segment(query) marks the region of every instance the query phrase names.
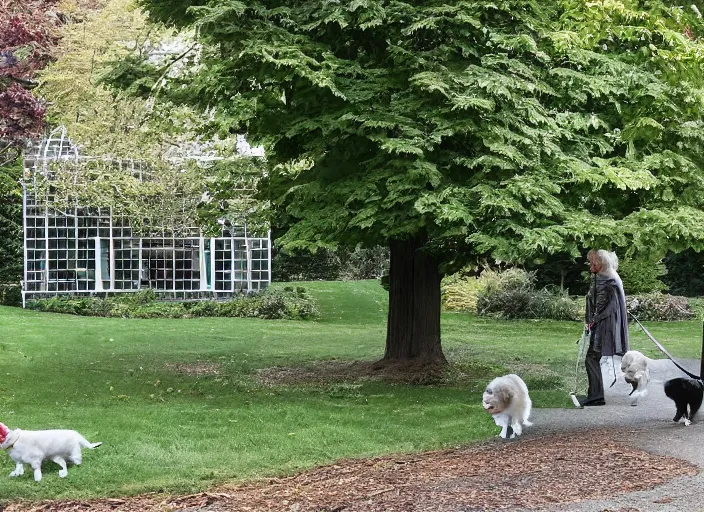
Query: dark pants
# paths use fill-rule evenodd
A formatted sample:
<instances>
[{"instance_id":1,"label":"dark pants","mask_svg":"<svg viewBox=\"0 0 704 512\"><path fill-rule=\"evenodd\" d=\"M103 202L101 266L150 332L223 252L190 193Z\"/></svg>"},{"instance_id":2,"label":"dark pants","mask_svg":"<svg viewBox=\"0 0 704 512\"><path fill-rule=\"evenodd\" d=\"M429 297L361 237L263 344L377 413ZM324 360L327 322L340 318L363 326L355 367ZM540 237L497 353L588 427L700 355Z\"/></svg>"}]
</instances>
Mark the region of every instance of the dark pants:
<instances>
[{"instance_id":1,"label":"dark pants","mask_svg":"<svg viewBox=\"0 0 704 512\"><path fill-rule=\"evenodd\" d=\"M604 401L604 391L602 374L600 365L601 351L594 348L594 346L590 346L587 352L585 360L585 365L588 378L588 390L586 402L600 401Z\"/></svg>"}]
</instances>

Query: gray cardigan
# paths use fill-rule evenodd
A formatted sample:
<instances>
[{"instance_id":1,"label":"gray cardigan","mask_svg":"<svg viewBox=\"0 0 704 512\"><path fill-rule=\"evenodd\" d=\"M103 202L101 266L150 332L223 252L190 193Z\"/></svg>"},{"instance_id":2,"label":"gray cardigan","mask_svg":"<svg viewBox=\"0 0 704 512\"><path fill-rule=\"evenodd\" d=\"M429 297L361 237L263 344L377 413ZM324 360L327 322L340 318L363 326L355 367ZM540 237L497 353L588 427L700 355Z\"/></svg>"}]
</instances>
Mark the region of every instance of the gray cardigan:
<instances>
[{"instance_id":1,"label":"gray cardigan","mask_svg":"<svg viewBox=\"0 0 704 512\"><path fill-rule=\"evenodd\" d=\"M601 352L602 356L624 355L629 349L629 342L628 319L626 310L625 295L621 280L616 273L610 275L597 274L587 296L585 318L585 323L593 323L591 330L590 343L593 349Z\"/></svg>"}]
</instances>

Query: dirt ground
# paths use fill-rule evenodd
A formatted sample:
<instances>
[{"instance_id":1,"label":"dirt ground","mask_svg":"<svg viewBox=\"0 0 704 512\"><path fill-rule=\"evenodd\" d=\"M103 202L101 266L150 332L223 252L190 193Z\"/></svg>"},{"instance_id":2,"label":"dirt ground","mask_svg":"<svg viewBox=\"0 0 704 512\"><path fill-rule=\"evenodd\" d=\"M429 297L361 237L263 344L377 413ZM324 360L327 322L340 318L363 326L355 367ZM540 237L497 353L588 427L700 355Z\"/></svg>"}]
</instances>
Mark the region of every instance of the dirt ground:
<instances>
[{"instance_id":1,"label":"dirt ground","mask_svg":"<svg viewBox=\"0 0 704 512\"><path fill-rule=\"evenodd\" d=\"M222 487L189 496L171 496L152 494L130 498L75 501L18 502L5 505L4 512L35 511L188 511L375 512L433 512L532 509L618 495L652 488L679 476L698 474L697 465L675 458L647 453L630 445L628 430L605 430L601 431L574 432L508 441L497 439L469 447L402 456L341 461L287 478L273 479L242 485Z\"/></svg>"}]
</instances>

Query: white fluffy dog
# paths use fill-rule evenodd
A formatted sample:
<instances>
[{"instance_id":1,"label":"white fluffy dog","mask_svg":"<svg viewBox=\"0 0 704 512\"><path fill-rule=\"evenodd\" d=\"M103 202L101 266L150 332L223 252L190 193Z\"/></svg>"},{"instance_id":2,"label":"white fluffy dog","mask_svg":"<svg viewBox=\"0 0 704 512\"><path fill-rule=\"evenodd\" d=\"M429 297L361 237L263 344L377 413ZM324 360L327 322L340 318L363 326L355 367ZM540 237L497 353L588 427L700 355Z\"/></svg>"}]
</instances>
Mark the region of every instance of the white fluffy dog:
<instances>
[{"instance_id":1,"label":"white fluffy dog","mask_svg":"<svg viewBox=\"0 0 704 512\"><path fill-rule=\"evenodd\" d=\"M650 380L650 374L648 364L650 360L639 351L631 350L624 354L621 363L621 370L624 374L624 378L627 383L631 384L633 389L629 395L633 397L631 405L636 406L639 398L643 398L648 395L647 385Z\"/></svg>"},{"instance_id":2,"label":"white fluffy dog","mask_svg":"<svg viewBox=\"0 0 704 512\"><path fill-rule=\"evenodd\" d=\"M10 477L22 476L24 472L24 464L29 464L34 471L34 478L38 483L42 478L41 465L44 460L51 460L60 466L59 477L63 478L67 476L67 461L77 465L81 464L82 460L81 447L93 449L103 443L90 443L77 432L72 430L45 430L39 431L9 430L4 424L0 423L0 450L9 450L9 456L16 464L15 470L10 473Z\"/></svg>"},{"instance_id":3,"label":"white fluffy dog","mask_svg":"<svg viewBox=\"0 0 704 512\"><path fill-rule=\"evenodd\" d=\"M507 436L509 425L513 431L509 438L514 438L522 434L522 428L521 423L526 426L533 425L528 420L531 412L532 404L526 384L518 375L509 374L494 379L488 385L483 394L482 405L487 412L491 413L496 424L502 427L500 435L504 440Z\"/></svg>"}]
</instances>

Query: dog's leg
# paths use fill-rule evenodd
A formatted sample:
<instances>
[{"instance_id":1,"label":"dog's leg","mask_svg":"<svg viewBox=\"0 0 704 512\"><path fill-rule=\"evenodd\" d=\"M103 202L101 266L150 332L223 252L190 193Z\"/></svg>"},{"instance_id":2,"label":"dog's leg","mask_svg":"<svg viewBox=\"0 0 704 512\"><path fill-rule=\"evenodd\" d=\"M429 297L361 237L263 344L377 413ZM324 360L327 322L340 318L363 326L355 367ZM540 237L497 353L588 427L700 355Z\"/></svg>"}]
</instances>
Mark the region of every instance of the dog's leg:
<instances>
[{"instance_id":1,"label":"dog's leg","mask_svg":"<svg viewBox=\"0 0 704 512\"><path fill-rule=\"evenodd\" d=\"M24 473L24 464L22 463L17 462L16 465L15 470L10 473L8 477L15 477L22 476Z\"/></svg>"},{"instance_id":2,"label":"dog's leg","mask_svg":"<svg viewBox=\"0 0 704 512\"><path fill-rule=\"evenodd\" d=\"M42 460L36 461L36 460L31 462L31 466L34 471L34 480L39 483L42 479L41 464Z\"/></svg>"},{"instance_id":3,"label":"dog's leg","mask_svg":"<svg viewBox=\"0 0 704 512\"><path fill-rule=\"evenodd\" d=\"M683 417L687 418L687 402L681 399L677 399L679 400L675 400L676 408L677 409L675 417L673 419L674 422L678 422Z\"/></svg>"},{"instance_id":4,"label":"dog's leg","mask_svg":"<svg viewBox=\"0 0 704 512\"><path fill-rule=\"evenodd\" d=\"M638 382L638 389L641 399L648 395L647 385L649 381L649 376L647 372L643 372L639 375Z\"/></svg>"},{"instance_id":5,"label":"dog's leg","mask_svg":"<svg viewBox=\"0 0 704 512\"><path fill-rule=\"evenodd\" d=\"M638 400L639 399L641 395L639 391L637 389L634 383L634 389L630 394L631 398L631 402L630 405L633 406L637 406Z\"/></svg>"},{"instance_id":6,"label":"dog's leg","mask_svg":"<svg viewBox=\"0 0 704 512\"><path fill-rule=\"evenodd\" d=\"M512 433L511 438L519 437L522 433L522 427L519 421L518 421L510 423L513 430L513 435Z\"/></svg>"},{"instance_id":7,"label":"dog's leg","mask_svg":"<svg viewBox=\"0 0 704 512\"><path fill-rule=\"evenodd\" d=\"M636 391L638 386L638 383L634 380L630 381L626 381L629 382L632 386L632 390L629 394L629 396L633 395Z\"/></svg>"},{"instance_id":8,"label":"dog's leg","mask_svg":"<svg viewBox=\"0 0 704 512\"><path fill-rule=\"evenodd\" d=\"M60 466L61 466L61 470L59 472L59 478L63 478L67 476L67 469L66 462L62 457L58 456L54 457L52 457L51 460Z\"/></svg>"},{"instance_id":9,"label":"dog's leg","mask_svg":"<svg viewBox=\"0 0 704 512\"><path fill-rule=\"evenodd\" d=\"M73 464L76 465L80 465L82 462L82 454L80 449L76 449L69 457L69 461Z\"/></svg>"},{"instance_id":10,"label":"dog's leg","mask_svg":"<svg viewBox=\"0 0 704 512\"><path fill-rule=\"evenodd\" d=\"M698 395L692 400L689 402L690 410L689 418L691 422L693 419L696 414L700 408L702 403L702 401L700 397L702 395Z\"/></svg>"}]
</instances>

